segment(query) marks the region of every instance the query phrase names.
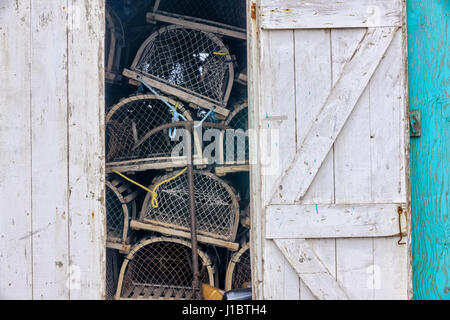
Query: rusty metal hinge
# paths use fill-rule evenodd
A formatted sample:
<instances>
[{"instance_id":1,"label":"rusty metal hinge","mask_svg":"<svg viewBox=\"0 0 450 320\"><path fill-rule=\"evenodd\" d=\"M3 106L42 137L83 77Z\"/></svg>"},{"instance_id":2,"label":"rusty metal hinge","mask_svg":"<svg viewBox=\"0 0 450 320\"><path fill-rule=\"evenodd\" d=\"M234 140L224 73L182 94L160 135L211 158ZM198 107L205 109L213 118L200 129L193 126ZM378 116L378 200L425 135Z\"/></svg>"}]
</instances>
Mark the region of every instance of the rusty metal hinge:
<instances>
[{"instance_id":1,"label":"rusty metal hinge","mask_svg":"<svg viewBox=\"0 0 450 320\"><path fill-rule=\"evenodd\" d=\"M252 2L251 9L251 17L252 19L256 19L256 3Z\"/></svg>"},{"instance_id":2,"label":"rusty metal hinge","mask_svg":"<svg viewBox=\"0 0 450 320\"><path fill-rule=\"evenodd\" d=\"M421 114L420 110L414 110L409 112L410 133L410 137L420 137L421 133Z\"/></svg>"}]
</instances>

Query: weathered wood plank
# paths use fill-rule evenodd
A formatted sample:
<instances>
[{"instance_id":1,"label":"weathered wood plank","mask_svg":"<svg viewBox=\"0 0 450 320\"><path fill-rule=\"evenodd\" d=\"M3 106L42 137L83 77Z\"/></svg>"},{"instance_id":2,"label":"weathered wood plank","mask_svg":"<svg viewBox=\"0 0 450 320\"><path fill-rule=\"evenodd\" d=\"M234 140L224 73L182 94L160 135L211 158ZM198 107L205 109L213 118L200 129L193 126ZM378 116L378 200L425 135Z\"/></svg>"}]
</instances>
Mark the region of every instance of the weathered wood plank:
<instances>
[{"instance_id":1,"label":"weathered wood plank","mask_svg":"<svg viewBox=\"0 0 450 320\"><path fill-rule=\"evenodd\" d=\"M260 127L259 144L262 159L258 159L262 167L261 186L264 201L270 200L269 195L273 193L274 182L294 157L296 148L295 129L295 78L294 35L293 31L262 31L261 36L262 61L267 62L262 70L261 79L261 92L259 108ZM263 285L264 299L299 299L299 280L289 263L280 253L272 241L264 240L264 257L274 256L278 259L263 259L263 268L264 272Z\"/></svg>"},{"instance_id":2,"label":"weathered wood plank","mask_svg":"<svg viewBox=\"0 0 450 320\"><path fill-rule=\"evenodd\" d=\"M295 52L296 111L297 141L302 141L310 125L318 114L332 87L331 72L331 63L330 30L294 30ZM334 197L334 188L333 151L331 149L322 166L307 192L302 200L302 204L332 204ZM314 249L316 253L335 277L335 239L309 239L308 242ZM308 287L300 279L300 299L316 299Z\"/></svg>"},{"instance_id":3,"label":"weathered wood plank","mask_svg":"<svg viewBox=\"0 0 450 320\"><path fill-rule=\"evenodd\" d=\"M218 105L218 103L213 102L208 99L202 97L198 94L193 92L189 92L164 83L162 81L158 81L132 70L124 69L123 71L123 75L131 79L136 80L140 77L147 83L151 86L164 92L177 97L185 101L188 101L194 104L207 109L211 109L215 106L214 112L223 117L226 118L230 111L223 106Z\"/></svg>"},{"instance_id":4,"label":"weathered wood plank","mask_svg":"<svg viewBox=\"0 0 450 320\"><path fill-rule=\"evenodd\" d=\"M159 14L151 12L148 12L146 16L147 22L151 23L154 21L159 21L172 24L180 25L189 28L197 29L222 35L243 40L247 39L246 38L246 33L244 32L237 31L227 28L216 26L212 23L208 24L199 22L194 19L189 19L189 17L179 17L171 16L163 14Z\"/></svg>"},{"instance_id":5,"label":"weathered wood plank","mask_svg":"<svg viewBox=\"0 0 450 320\"><path fill-rule=\"evenodd\" d=\"M335 185L335 199L337 204L360 203L370 203L372 199L371 174L370 123L370 82L363 92L347 122L337 138L334 146L335 154L335 170L336 174ZM368 278L370 283L374 275L372 246L373 248L373 238L355 238L351 241L346 239L336 239L337 276L353 297L373 298L373 287L367 286ZM342 73L345 65L352 55L365 33L365 29L336 29L331 31L332 35L333 82L337 81ZM364 251L355 259L354 247ZM398 232L398 228L393 227L394 232ZM355 270L353 276L351 270ZM365 269L360 270L363 265Z\"/></svg>"},{"instance_id":6,"label":"weathered wood plank","mask_svg":"<svg viewBox=\"0 0 450 320\"><path fill-rule=\"evenodd\" d=\"M31 60L31 45L29 41L31 35L30 22L30 12L31 0L26 1L2 1L0 8L0 81L1 85L0 102L0 166L2 174L0 176L0 279L0 299L32 299L32 266L31 167L31 144L30 89L31 73L29 61Z\"/></svg>"},{"instance_id":7,"label":"weathered wood plank","mask_svg":"<svg viewBox=\"0 0 450 320\"><path fill-rule=\"evenodd\" d=\"M311 291L315 298L322 300L334 299L337 300L345 300L349 298L342 286L334 277L328 269L314 252L306 240L302 239L275 239L274 242L286 258L302 280Z\"/></svg>"},{"instance_id":8,"label":"weathered wood plank","mask_svg":"<svg viewBox=\"0 0 450 320\"><path fill-rule=\"evenodd\" d=\"M423 1L408 1L408 33L410 109L422 111L422 132L421 137L411 139L411 188L413 275L414 299L435 299L450 300L449 280L450 266L450 254L449 250L450 236L450 163L449 159L450 149L450 108L449 85L450 74L449 53L450 42L449 31L449 1L440 1L427 0Z\"/></svg>"},{"instance_id":9,"label":"weathered wood plank","mask_svg":"<svg viewBox=\"0 0 450 320\"><path fill-rule=\"evenodd\" d=\"M398 205L393 203L387 203L383 204L349 204L311 205L271 205L266 208L266 237L270 239L275 238L282 238L286 239L299 238L322 238L377 237L399 235L398 214L397 209ZM405 226L406 221L401 222ZM406 232L406 228L402 231Z\"/></svg>"},{"instance_id":10,"label":"weathered wood plank","mask_svg":"<svg viewBox=\"0 0 450 320\"><path fill-rule=\"evenodd\" d=\"M31 66L31 110L32 132L32 181L33 263L33 299L69 299L69 293L67 279L69 265L68 220L68 180L67 109L67 1L35 1L32 6L31 15L32 28L31 41L32 45Z\"/></svg>"},{"instance_id":11,"label":"weathered wood plank","mask_svg":"<svg viewBox=\"0 0 450 320\"><path fill-rule=\"evenodd\" d=\"M276 189L276 181L294 159L297 147L295 125L296 121L295 98L295 76L294 35L293 31L283 30L279 31L261 31L262 59L260 63L265 65L261 72L261 94L259 112L260 121L259 126L260 132L258 136L260 151L259 161L262 166L262 182L264 205L269 204L270 197Z\"/></svg>"},{"instance_id":12,"label":"weathered wood plank","mask_svg":"<svg viewBox=\"0 0 450 320\"><path fill-rule=\"evenodd\" d=\"M69 214L70 268L70 299L103 299L105 292L105 245L104 170L104 54L104 0L70 0L69 30L68 34L69 52L68 63L69 117L68 121L69 133L68 139L69 147Z\"/></svg>"},{"instance_id":13,"label":"weathered wood plank","mask_svg":"<svg viewBox=\"0 0 450 320\"><path fill-rule=\"evenodd\" d=\"M307 1L289 0L263 0L261 7L261 25L263 29L310 29L317 28L321 29L332 28L353 28L401 26L402 3L401 0L354 0L350 1L328 0L311 0Z\"/></svg>"},{"instance_id":14,"label":"weathered wood plank","mask_svg":"<svg viewBox=\"0 0 450 320\"><path fill-rule=\"evenodd\" d=\"M294 33L295 47L295 65L296 121L297 141L303 141L309 128L320 112L322 106L325 102L332 88L331 73L331 53L330 30L296 30ZM332 203L334 199L334 178L333 161L334 153L331 149L302 201L302 203L308 204L319 203ZM289 203L284 199L280 199L282 203Z\"/></svg>"},{"instance_id":15,"label":"weathered wood plank","mask_svg":"<svg viewBox=\"0 0 450 320\"><path fill-rule=\"evenodd\" d=\"M370 126L371 170L372 200L378 202L406 202L406 193L404 189L405 170L405 166L402 160L402 155L406 151L402 148L404 137L405 124L401 119L406 117L404 106L402 79L405 72L404 67L400 60L402 56L402 33L398 32L394 38L389 49L374 75L368 87L370 94Z\"/></svg>"},{"instance_id":16,"label":"weathered wood plank","mask_svg":"<svg viewBox=\"0 0 450 320\"><path fill-rule=\"evenodd\" d=\"M344 125L386 51L397 29L393 28L374 28L368 30L352 57L345 66L342 74L329 96L320 113L310 128L287 172L282 178L279 184L277 184L278 190L272 197L272 204L280 203L281 199L292 202L300 200L305 194L334 142Z\"/></svg>"},{"instance_id":17,"label":"weathered wood plank","mask_svg":"<svg viewBox=\"0 0 450 320\"><path fill-rule=\"evenodd\" d=\"M336 239L337 278L352 299L369 300L374 299L374 266L373 243L373 239L361 238L354 239ZM381 266L379 267L385 269L387 266Z\"/></svg>"},{"instance_id":18,"label":"weathered wood plank","mask_svg":"<svg viewBox=\"0 0 450 320\"><path fill-rule=\"evenodd\" d=\"M334 164L336 179L335 178L336 203L366 203L371 202L371 157L370 120L369 85L362 93L352 112L339 135L336 139L334 146L335 155ZM337 30L332 30L332 37L331 41L332 45L333 73L333 85L337 82L343 71L344 67L354 52L365 33L366 29L339 29Z\"/></svg>"}]
</instances>

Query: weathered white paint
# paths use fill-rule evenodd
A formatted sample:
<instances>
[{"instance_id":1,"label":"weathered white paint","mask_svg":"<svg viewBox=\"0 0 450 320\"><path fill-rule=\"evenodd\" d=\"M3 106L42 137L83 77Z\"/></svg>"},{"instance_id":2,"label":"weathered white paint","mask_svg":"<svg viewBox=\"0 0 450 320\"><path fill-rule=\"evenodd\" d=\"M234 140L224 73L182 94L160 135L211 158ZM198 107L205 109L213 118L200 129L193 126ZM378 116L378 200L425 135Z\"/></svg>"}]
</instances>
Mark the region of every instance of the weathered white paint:
<instances>
[{"instance_id":1,"label":"weathered white paint","mask_svg":"<svg viewBox=\"0 0 450 320\"><path fill-rule=\"evenodd\" d=\"M32 239L30 235L32 231L31 202L31 116L30 90L31 70L29 62L31 58L31 45L29 41L31 36L30 19L30 1L4 1L0 6L0 80L1 84L0 95L0 211L0 299L30 299L32 295Z\"/></svg>"},{"instance_id":2,"label":"weathered white paint","mask_svg":"<svg viewBox=\"0 0 450 320\"><path fill-rule=\"evenodd\" d=\"M101 299L104 295L104 261L105 239L104 187L103 78L104 0L7 1L0 4L0 74L2 85L0 96L0 171L0 220L0 299Z\"/></svg>"},{"instance_id":3,"label":"weathered white paint","mask_svg":"<svg viewBox=\"0 0 450 320\"><path fill-rule=\"evenodd\" d=\"M302 239L276 239L274 242L295 270L302 280L311 291L314 297L320 299L330 299L335 300L348 299L349 297L343 288L341 283L336 280L334 276L313 250L306 240Z\"/></svg>"},{"instance_id":4,"label":"weathered white paint","mask_svg":"<svg viewBox=\"0 0 450 320\"><path fill-rule=\"evenodd\" d=\"M249 53L250 127L256 129L257 140L252 146L252 156L259 161L251 167L252 205L252 257L255 298L328 299L332 298L371 299L405 299L408 293L407 246L397 245L399 231L397 206L408 210L408 192L405 181L408 170L406 159L408 141L405 137L408 132L405 111L405 31L402 26L403 21L393 17L403 17L403 1L318 1L262 0L256 1L256 19L249 19ZM277 20L277 25L263 24L269 20L265 14L267 7L293 9L304 14L314 6L333 6L335 11L323 10L316 15L330 14L336 23L331 26L315 26L312 19L306 27L300 24L309 20L307 16L300 22L287 19L288 10L271 12L270 19ZM354 7L362 14L365 5L369 13L375 3L394 9L374 28L365 28L350 18L341 21L343 11L338 9ZM259 157L269 145L278 151L278 158L273 156L275 171L267 170L267 165ZM275 143L265 138L264 129L280 129L279 138ZM312 265L299 266L299 257L307 251ZM409 231L409 223L402 215L402 232ZM300 278L298 289L291 276L293 270ZM296 166L302 170L285 174Z\"/></svg>"},{"instance_id":5,"label":"weathered white paint","mask_svg":"<svg viewBox=\"0 0 450 320\"><path fill-rule=\"evenodd\" d=\"M33 265L33 299L69 299L69 291L66 283L69 266L68 245L68 180L67 101L67 11L67 1L38 1L32 3L31 18L31 120L32 178L32 230L40 230L32 234L33 253L32 259ZM49 60L53 63L42 63ZM48 45L52 43L57 45Z\"/></svg>"},{"instance_id":6,"label":"weathered white paint","mask_svg":"<svg viewBox=\"0 0 450 320\"><path fill-rule=\"evenodd\" d=\"M271 239L276 238L281 239L304 238L334 238L369 237L382 237L399 235L399 217L397 209L398 205L391 203L384 204L355 204L351 205L339 204L317 205L271 205L266 208L266 238ZM402 216L402 226L406 226L405 216ZM404 228L402 232L408 232Z\"/></svg>"},{"instance_id":7,"label":"weathered white paint","mask_svg":"<svg viewBox=\"0 0 450 320\"><path fill-rule=\"evenodd\" d=\"M397 30L393 28L369 28L356 49L354 54L344 67L343 72L331 91L318 116L312 123L294 159L290 164L285 175L283 176L273 197L271 203L289 203L300 200L306 192L330 150L337 136L341 131L353 109L381 60Z\"/></svg>"},{"instance_id":8,"label":"weathered white paint","mask_svg":"<svg viewBox=\"0 0 450 320\"><path fill-rule=\"evenodd\" d=\"M346 28L380 27L387 26L401 26L401 0L354 0L350 1L330 0L310 0L306 1L290 0L263 0L261 8L261 25L263 29L281 29Z\"/></svg>"}]
</instances>

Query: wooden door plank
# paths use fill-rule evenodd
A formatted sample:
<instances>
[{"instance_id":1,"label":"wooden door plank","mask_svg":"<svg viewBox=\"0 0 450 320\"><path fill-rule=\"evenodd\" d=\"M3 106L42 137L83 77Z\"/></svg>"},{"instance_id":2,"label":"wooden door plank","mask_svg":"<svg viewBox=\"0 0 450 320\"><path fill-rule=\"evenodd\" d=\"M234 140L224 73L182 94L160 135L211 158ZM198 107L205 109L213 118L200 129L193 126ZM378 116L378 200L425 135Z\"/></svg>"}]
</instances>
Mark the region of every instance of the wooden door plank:
<instances>
[{"instance_id":1,"label":"wooden door plank","mask_svg":"<svg viewBox=\"0 0 450 320\"><path fill-rule=\"evenodd\" d=\"M370 115L369 84L362 93L352 112L339 135L336 139L334 146L335 156L334 162L335 174L335 181L336 203L366 203L371 202L371 160ZM361 39L363 38L366 31L365 29L339 29L332 31L331 41L332 45L333 73L333 80L335 84L341 75L347 62L351 57Z\"/></svg>"},{"instance_id":2,"label":"wooden door plank","mask_svg":"<svg viewBox=\"0 0 450 320\"><path fill-rule=\"evenodd\" d=\"M276 245L290 263L302 280L311 291L314 296L318 299L323 300L333 299L340 300L349 298L342 286L335 278L312 249L307 240L301 239L275 239L274 241Z\"/></svg>"},{"instance_id":3,"label":"wooden door plank","mask_svg":"<svg viewBox=\"0 0 450 320\"><path fill-rule=\"evenodd\" d=\"M403 159L405 151L402 147L404 138L405 123L401 120L407 118L404 106L402 80L405 73L404 67L400 60L402 53L402 33L398 32L393 40L390 47L369 84L370 98L370 127L371 167L372 200L376 202L406 202L406 193L404 189L405 169Z\"/></svg>"},{"instance_id":4,"label":"wooden door plank","mask_svg":"<svg viewBox=\"0 0 450 320\"><path fill-rule=\"evenodd\" d=\"M290 163L294 158L297 147L295 125L296 120L295 95L295 79L294 32L289 30L280 31L261 31L262 61L266 61L261 71L261 93L259 109L259 116L260 120L259 127L260 132L258 136L260 151L261 174L264 204L268 204L271 195L274 191L275 183L279 177L288 167Z\"/></svg>"},{"instance_id":5,"label":"wooden door plank","mask_svg":"<svg viewBox=\"0 0 450 320\"><path fill-rule=\"evenodd\" d=\"M2 174L0 176L0 275L0 299L32 299L32 260L31 163L31 147L30 86L31 78L30 74L31 46L29 40L31 35L30 24L30 12L31 0L25 1L3 1L0 7L0 75L1 90L0 97L0 166Z\"/></svg>"},{"instance_id":6,"label":"wooden door plank","mask_svg":"<svg viewBox=\"0 0 450 320\"><path fill-rule=\"evenodd\" d=\"M67 1L38 1L33 3L31 13L32 28L31 87L32 96L31 103L32 131L32 197L33 219L33 274L34 284L33 299L69 299L67 280L69 261L68 252L69 248L68 239L68 181L67 108Z\"/></svg>"},{"instance_id":7,"label":"wooden door plank","mask_svg":"<svg viewBox=\"0 0 450 320\"><path fill-rule=\"evenodd\" d=\"M321 107L325 102L332 88L331 75L331 63L330 30L297 30L294 32L295 50L295 82L296 86L295 90L296 96L296 125L297 141L303 141L311 124L320 112ZM334 194L333 149L329 153L326 157L323 164L304 197L301 203L332 203L334 199ZM282 203L287 203L284 199L280 199Z\"/></svg>"},{"instance_id":8,"label":"wooden door plank","mask_svg":"<svg viewBox=\"0 0 450 320\"><path fill-rule=\"evenodd\" d=\"M394 203L374 204L342 204L320 205L271 205L266 208L265 234L268 239L322 238L378 237L399 235L398 213L397 209L399 205ZM402 216L402 226L406 226L406 222ZM402 232L406 232L405 228Z\"/></svg>"},{"instance_id":9,"label":"wooden door plank","mask_svg":"<svg viewBox=\"0 0 450 320\"><path fill-rule=\"evenodd\" d=\"M372 158L371 165L372 201L377 202L407 202L406 180L406 173L408 166L405 162L407 152L405 148L405 133L408 127L404 96L405 74L405 65L399 61L403 54L403 34L398 33L393 40L391 45L370 84L370 108L371 148ZM408 289L408 273L407 269L408 261L408 245L398 245L399 238L379 238L373 239L374 271L374 299L407 299ZM403 242L407 242L406 234Z\"/></svg>"},{"instance_id":10,"label":"wooden door plank","mask_svg":"<svg viewBox=\"0 0 450 320\"><path fill-rule=\"evenodd\" d=\"M341 133L336 140L334 147L335 151L335 165L336 177L335 184L337 204L356 203L370 203L372 199L371 161L370 114L370 82L362 94ZM374 276L373 255L373 238L355 238L349 239L336 239L337 277L352 297L372 299L374 295L374 289L372 285ZM342 73L347 62L351 57L360 40L365 35L365 29L334 29L332 33L332 40L333 78L335 82ZM392 232L398 232L398 225L392 224ZM357 259L354 254L358 254Z\"/></svg>"},{"instance_id":11,"label":"wooden door plank","mask_svg":"<svg viewBox=\"0 0 450 320\"><path fill-rule=\"evenodd\" d=\"M261 25L263 29L305 29L348 28L381 27L401 26L402 8L402 4L401 0L354 0L350 1L328 0L310 0L306 2L295 0L263 0L261 7Z\"/></svg>"},{"instance_id":12,"label":"wooden door plank","mask_svg":"<svg viewBox=\"0 0 450 320\"><path fill-rule=\"evenodd\" d=\"M299 300L299 278L289 261L288 262L272 240L264 240L264 257L271 257L271 259L265 260L264 269L264 273L263 290L264 294L263 299L276 300L274 299Z\"/></svg>"},{"instance_id":13,"label":"wooden door plank","mask_svg":"<svg viewBox=\"0 0 450 320\"><path fill-rule=\"evenodd\" d=\"M375 271L373 249L373 239L363 238L347 239L337 239L336 244L337 275L337 279L353 299L364 300L372 300L374 297L374 283Z\"/></svg>"},{"instance_id":14,"label":"wooden door plank","mask_svg":"<svg viewBox=\"0 0 450 320\"><path fill-rule=\"evenodd\" d=\"M69 149L69 177L68 181L70 190L69 201L69 209L70 275L70 299L103 299L105 294L105 243L104 168L104 151L105 147L104 128L104 47L104 15L105 9L103 0L68 0L70 9L68 35L69 51L68 64L69 117L68 121L69 131L68 139Z\"/></svg>"},{"instance_id":15,"label":"wooden door plank","mask_svg":"<svg viewBox=\"0 0 450 320\"><path fill-rule=\"evenodd\" d=\"M344 68L343 72L329 96L320 113L310 128L287 172L282 178L278 185L278 190L272 197L272 204L280 203L282 198L286 201L293 202L301 200L308 189L333 144L381 60L398 28L370 28L353 55Z\"/></svg>"},{"instance_id":16,"label":"wooden door plank","mask_svg":"<svg viewBox=\"0 0 450 320\"><path fill-rule=\"evenodd\" d=\"M332 83L331 74L332 70L331 59L331 47L330 36L331 32L328 28L327 30L294 30L295 54L296 112L297 116L296 121L297 141L302 141L312 121L316 118L332 87ZM333 150L330 150L322 166L307 192L302 200L302 204L331 204L334 200L334 189ZM335 239L308 239L309 243L314 249L320 258L335 277ZM299 300L315 299L315 297L300 278L300 293Z\"/></svg>"}]
</instances>

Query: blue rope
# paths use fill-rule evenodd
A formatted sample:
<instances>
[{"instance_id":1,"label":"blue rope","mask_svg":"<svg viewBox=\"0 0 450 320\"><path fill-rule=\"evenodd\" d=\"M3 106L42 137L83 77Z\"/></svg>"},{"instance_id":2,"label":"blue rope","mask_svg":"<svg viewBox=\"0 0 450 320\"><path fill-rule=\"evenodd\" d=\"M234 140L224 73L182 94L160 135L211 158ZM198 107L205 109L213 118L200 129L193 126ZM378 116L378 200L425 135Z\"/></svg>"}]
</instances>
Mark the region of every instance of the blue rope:
<instances>
[{"instance_id":1,"label":"blue rope","mask_svg":"<svg viewBox=\"0 0 450 320\"><path fill-rule=\"evenodd\" d=\"M216 107L214 105L203 118L199 123L193 126L195 128L200 127L207 118L212 114Z\"/></svg>"},{"instance_id":2,"label":"blue rope","mask_svg":"<svg viewBox=\"0 0 450 320\"><path fill-rule=\"evenodd\" d=\"M182 120L187 121L186 117L182 114L180 113L170 104L161 96L148 84L144 81L140 75L136 77L138 81L139 81L145 86L160 100L169 107L170 111L171 111L173 116L172 121L172 123L178 122L180 117ZM176 128L170 128L169 131L169 136L172 140L175 136L176 132ZM204 120L203 118L202 123Z\"/></svg>"}]
</instances>

